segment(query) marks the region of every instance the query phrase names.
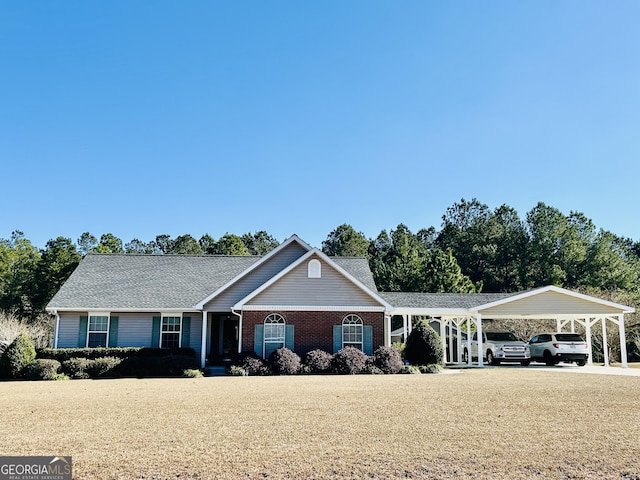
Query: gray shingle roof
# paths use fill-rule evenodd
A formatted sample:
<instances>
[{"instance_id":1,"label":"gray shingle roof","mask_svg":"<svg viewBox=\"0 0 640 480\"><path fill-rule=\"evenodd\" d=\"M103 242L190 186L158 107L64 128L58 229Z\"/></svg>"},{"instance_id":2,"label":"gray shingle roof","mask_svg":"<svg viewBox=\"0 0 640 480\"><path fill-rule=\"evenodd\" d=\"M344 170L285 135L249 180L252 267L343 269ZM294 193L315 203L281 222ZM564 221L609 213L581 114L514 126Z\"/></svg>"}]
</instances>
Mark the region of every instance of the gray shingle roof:
<instances>
[{"instance_id":1,"label":"gray shingle roof","mask_svg":"<svg viewBox=\"0 0 640 480\"><path fill-rule=\"evenodd\" d=\"M124 309L191 309L199 302L234 278L262 257L256 256L216 256L111 254L91 254L86 256L70 277L48 304L47 308L61 310L84 309L103 309L107 310ZM333 261L373 291L377 291L366 258L336 257Z\"/></svg>"},{"instance_id":2,"label":"gray shingle roof","mask_svg":"<svg viewBox=\"0 0 640 480\"><path fill-rule=\"evenodd\" d=\"M478 294L444 293L386 292L380 292L379 295L395 308L460 308L467 309L517 295L523 292L509 293L482 293Z\"/></svg>"}]
</instances>

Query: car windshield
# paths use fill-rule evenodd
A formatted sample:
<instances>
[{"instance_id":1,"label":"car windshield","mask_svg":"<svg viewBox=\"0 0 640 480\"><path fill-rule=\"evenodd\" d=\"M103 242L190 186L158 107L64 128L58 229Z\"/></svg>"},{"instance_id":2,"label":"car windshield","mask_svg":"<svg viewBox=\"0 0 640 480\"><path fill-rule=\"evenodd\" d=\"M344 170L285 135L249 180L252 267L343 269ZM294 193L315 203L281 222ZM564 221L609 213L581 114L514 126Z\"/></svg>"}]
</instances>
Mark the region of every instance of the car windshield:
<instances>
[{"instance_id":1,"label":"car windshield","mask_svg":"<svg viewBox=\"0 0 640 480\"><path fill-rule=\"evenodd\" d=\"M572 333L563 333L561 334L556 334L556 340L562 342L576 342L574 341L580 342L584 342L583 338L580 335Z\"/></svg>"},{"instance_id":2,"label":"car windshield","mask_svg":"<svg viewBox=\"0 0 640 480\"><path fill-rule=\"evenodd\" d=\"M512 333L510 332L487 332L487 338L488 340L497 341L518 341L517 337Z\"/></svg>"}]
</instances>

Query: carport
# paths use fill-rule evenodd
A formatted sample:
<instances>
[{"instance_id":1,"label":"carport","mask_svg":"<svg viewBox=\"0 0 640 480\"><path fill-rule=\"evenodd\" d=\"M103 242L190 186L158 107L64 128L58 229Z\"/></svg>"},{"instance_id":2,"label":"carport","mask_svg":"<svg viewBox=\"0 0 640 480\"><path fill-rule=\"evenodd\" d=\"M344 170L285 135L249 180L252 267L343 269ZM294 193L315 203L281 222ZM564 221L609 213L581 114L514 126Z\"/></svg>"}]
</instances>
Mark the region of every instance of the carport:
<instances>
[{"instance_id":1,"label":"carport","mask_svg":"<svg viewBox=\"0 0 640 480\"><path fill-rule=\"evenodd\" d=\"M483 318L525 321L533 319L551 319L556 321L557 331L575 331L576 324L583 325L589 350L588 365L593 363L592 333L599 323L602 330L604 365L609 366L607 335L607 321L617 325L619 335L622 366L627 367L624 315L636 311L631 307L622 305L554 286L548 286L519 293L457 294L406 293L380 293L394 308L389 317L386 330L388 334L385 343L390 345L391 315L401 315L403 320L404 339L410 333L413 316L426 316L439 324L444 351L448 353L446 363L462 365L462 338L461 331L466 331L467 349L471 351L472 324L475 324L478 335L478 352L483 351L482 340L482 322ZM469 355L468 365L485 366L481 354L475 363ZM451 358L455 349L457 353L456 358Z\"/></svg>"}]
</instances>

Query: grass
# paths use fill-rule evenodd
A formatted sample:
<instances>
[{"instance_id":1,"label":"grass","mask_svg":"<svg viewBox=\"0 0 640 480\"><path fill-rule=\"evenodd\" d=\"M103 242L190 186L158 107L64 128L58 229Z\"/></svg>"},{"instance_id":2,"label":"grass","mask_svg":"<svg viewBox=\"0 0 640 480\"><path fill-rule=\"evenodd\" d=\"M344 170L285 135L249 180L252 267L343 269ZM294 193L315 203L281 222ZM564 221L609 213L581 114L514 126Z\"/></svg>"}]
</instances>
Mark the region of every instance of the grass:
<instances>
[{"instance_id":1,"label":"grass","mask_svg":"<svg viewBox=\"0 0 640 480\"><path fill-rule=\"evenodd\" d=\"M46 382L9 382L0 384L1 431L0 452L5 455L73 455L75 479L168 478L192 479L395 478L529 478L557 479L608 478L640 479L640 447L638 441L640 378L597 375L570 375L524 369L493 368L445 375L254 377Z\"/></svg>"}]
</instances>

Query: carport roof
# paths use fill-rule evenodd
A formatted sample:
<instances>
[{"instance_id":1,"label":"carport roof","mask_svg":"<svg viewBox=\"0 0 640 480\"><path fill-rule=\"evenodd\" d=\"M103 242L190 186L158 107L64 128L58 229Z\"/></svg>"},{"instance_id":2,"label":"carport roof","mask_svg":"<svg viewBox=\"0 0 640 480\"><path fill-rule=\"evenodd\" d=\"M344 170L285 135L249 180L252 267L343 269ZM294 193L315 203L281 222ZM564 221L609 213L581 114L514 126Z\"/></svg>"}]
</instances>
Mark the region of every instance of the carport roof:
<instances>
[{"instance_id":1,"label":"carport roof","mask_svg":"<svg viewBox=\"0 0 640 480\"><path fill-rule=\"evenodd\" d=\"M521 292L511 293L485 293L475 294L453 293L428 293L406 292L382 292L378 294L395 308L415 308L436 309L440 308L449 309L471 309L477 306L495 302L507 298L518 295Z\"/></svg>"}]
</instances>

